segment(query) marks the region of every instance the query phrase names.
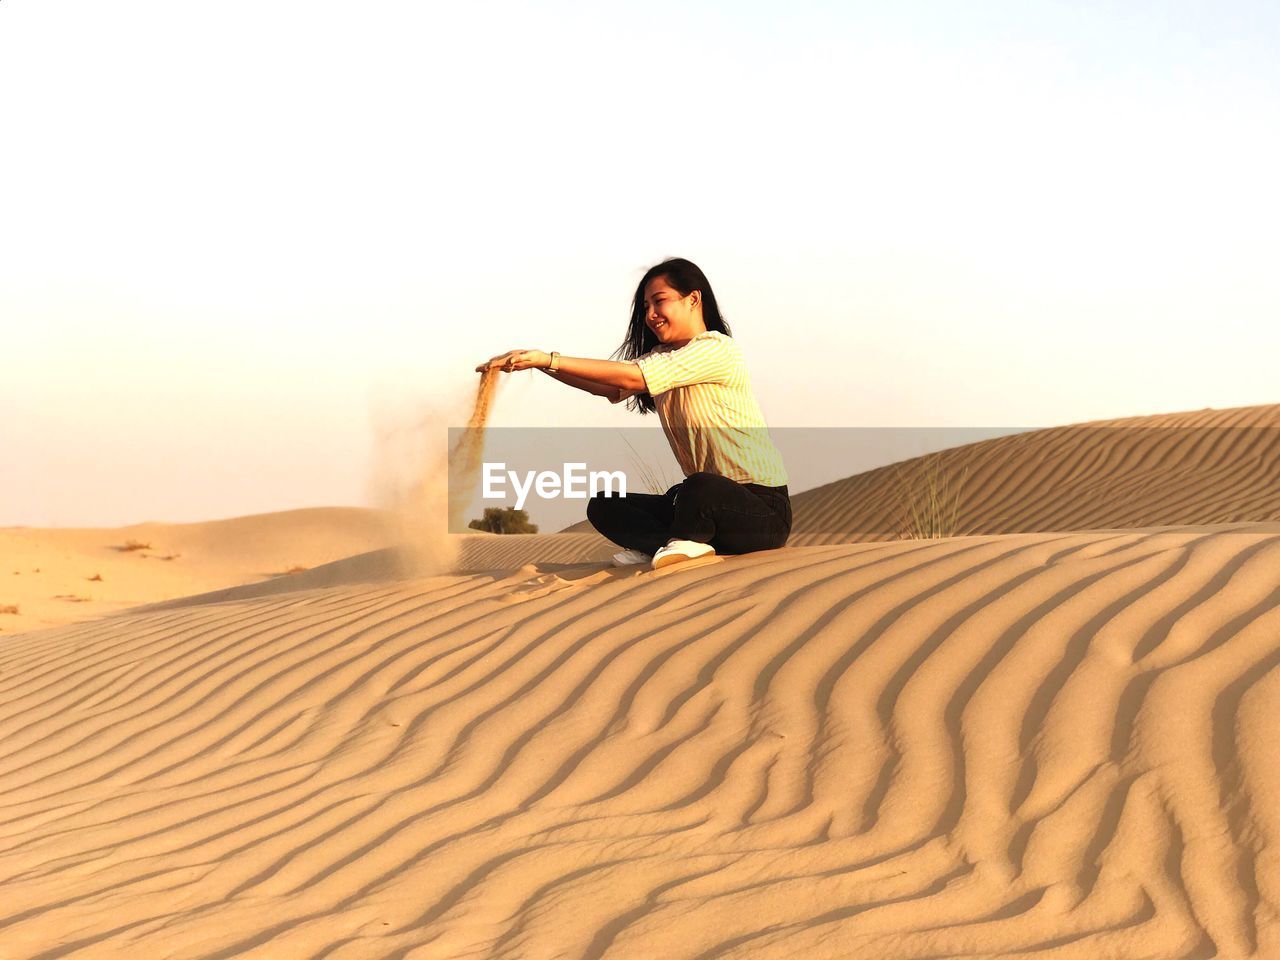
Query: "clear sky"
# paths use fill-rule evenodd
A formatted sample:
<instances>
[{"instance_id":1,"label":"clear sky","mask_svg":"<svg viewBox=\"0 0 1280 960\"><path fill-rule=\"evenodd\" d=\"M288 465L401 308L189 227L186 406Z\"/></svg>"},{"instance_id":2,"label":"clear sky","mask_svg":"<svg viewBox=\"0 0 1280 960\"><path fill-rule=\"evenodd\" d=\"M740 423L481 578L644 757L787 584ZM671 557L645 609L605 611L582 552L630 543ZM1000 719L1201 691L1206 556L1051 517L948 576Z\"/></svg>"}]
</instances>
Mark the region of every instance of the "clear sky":
<instances>
[{"instance_id":1,"label":"clear sky","mask_svg":"<svg viewBox=\"0 0 1280 960\"><path fill-rule=\"evenodd\" d=\"M480 361L515 346L607 357L623 339L629 298L643 269L670 254L702 265L742 346L765 414L774 426L1043 426L1120 416L1275 402L1280 338L1280 6L1270 2L1044 1L481 3L113 0L3 0L0 24L0 524L89 525L195 520L312 505L370 503L378 433L433 411L460 424ZM493 418L500 425L653 425L530 371L506 383Z\"/></svg>"}]
</instances>

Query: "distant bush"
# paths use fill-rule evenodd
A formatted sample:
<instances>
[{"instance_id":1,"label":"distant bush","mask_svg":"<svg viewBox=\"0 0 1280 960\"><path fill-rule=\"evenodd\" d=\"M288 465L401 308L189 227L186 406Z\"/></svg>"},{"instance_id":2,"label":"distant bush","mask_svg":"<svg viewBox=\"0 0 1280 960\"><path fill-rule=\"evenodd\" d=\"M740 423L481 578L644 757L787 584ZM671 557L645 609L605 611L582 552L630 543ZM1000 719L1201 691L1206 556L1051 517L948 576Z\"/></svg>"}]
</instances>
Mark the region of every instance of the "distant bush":
<instances>
[{"instance_id":1,"label":"distant bush","mask_svg":"<svg viewBox=\"0 0 1280 960\"><path fill-rule=\"evenodd\" d=\"M538 526L529 522L527 511L508 507L502 508L485 508L483 518L471 520L468 524L469 528L500 534L532 534L538 532Z\"/></svg>"},{"instance_id":2,"label":"distant bush","mask_svg":"<svg viewBox=\"0 0 1280 960\"><path fill-rule=\"evenodd\" d=\"M122 546L115 548L121 552L130 552L151 549L151 544L132 539L130 539Z\"/></svg>"},{"instance_id":3,"label":"distant bush","mask_svg":"<svg viewBox=\"0 0 1280 960\"><path fill-rule=\"evenodd\" d=\"M19 605L0 605L0 614L19 615Z\"/></svg>"}]
</instances>

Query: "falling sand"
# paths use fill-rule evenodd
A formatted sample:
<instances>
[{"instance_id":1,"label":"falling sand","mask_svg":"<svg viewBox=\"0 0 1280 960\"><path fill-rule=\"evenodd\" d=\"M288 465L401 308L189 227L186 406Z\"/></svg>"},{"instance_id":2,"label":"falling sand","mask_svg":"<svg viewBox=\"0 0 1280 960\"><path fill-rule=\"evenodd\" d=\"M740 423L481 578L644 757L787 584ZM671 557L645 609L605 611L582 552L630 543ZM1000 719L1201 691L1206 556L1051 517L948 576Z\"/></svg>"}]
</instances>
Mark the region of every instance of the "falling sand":
<instances>
[{"instance_id":1,"label":"falling sand","mask_svg":"<svg viewBox=\"0 0 1280 960\"><path fill-rule=\"evenodd\" d=\"M465 429L450 454L450 464L454 465L448 500L448 517L450 530L457 530L463 526L463 514L469 502L469 494L475 490L483 461L486 424L497 389L501 372L496 368L488 368L482 373L472 412Z\"/></svg>"},{"instance_id":2,"label":"falling sand","mask_svg":"<svg viewBox=\"0 0 1280 960\"><path fill-rule=\"evenodd\" d=\"M428 576L454 571L458 558L458 539L449 532L465 529L465 513L470 503L470 493L475 490L483 460L486 424L496 395L500 372L495 369L482 373L465 429L451 449L440 440L457 408L448 405L415 403L411 420L393 411L386 415L389 424L379 432L373 482L377 501L395 518L399 541L397 571L404 576Z\"/></svg>"}]
</instances>

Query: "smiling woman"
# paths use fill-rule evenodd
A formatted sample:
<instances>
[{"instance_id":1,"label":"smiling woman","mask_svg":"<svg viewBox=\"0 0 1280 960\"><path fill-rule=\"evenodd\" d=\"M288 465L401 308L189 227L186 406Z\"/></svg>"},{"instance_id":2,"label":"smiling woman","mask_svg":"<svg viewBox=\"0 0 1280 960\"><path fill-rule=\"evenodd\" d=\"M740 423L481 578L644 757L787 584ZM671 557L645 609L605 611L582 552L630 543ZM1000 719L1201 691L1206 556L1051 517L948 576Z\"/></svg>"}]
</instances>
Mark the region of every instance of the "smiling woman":
<instances>
[{"instance_id":1,"label":"smiling woman","mask_svg":"<svg viewBox=\"0 0 1280 960\"><path fill-rule=\"evenodd\" d=\"M651 562L655 568L719 552L737 554L784 546L793 523L785 470L751 388L742 354L723 318L706 275L689 260L674 258L650 267L636 288L627 336L612 360L567 357L536 350L512 350L476 367L478 371L497 368L507 372L536 368L571 386L618 403L624 400L642 415L655 410L686 479L663 494L595 495L588 504L587 517L600 533L626 549L613 557L616 565Z\"/></svg>"}]
</instances>

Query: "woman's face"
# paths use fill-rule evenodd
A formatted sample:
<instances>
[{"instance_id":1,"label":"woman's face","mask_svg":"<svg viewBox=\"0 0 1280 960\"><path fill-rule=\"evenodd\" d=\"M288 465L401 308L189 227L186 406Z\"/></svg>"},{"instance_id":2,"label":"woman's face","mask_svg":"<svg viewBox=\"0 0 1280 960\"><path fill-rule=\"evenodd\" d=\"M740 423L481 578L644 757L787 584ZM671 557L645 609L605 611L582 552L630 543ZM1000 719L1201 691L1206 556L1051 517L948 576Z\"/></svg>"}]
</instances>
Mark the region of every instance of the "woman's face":
<instances>
[{"instance_id":1,"label":"woman's face","mask_svg":"<svg viewBox=\"0 0 1280 960\"><path fill-rule=\"evenodd\" d=\"M654 277L646 286L644 293L645 322L661 343L683 344L706 329L702 317L700 292L695 290L686 297L670 286L665 277Z\"/></svg>"}]
</instances>

